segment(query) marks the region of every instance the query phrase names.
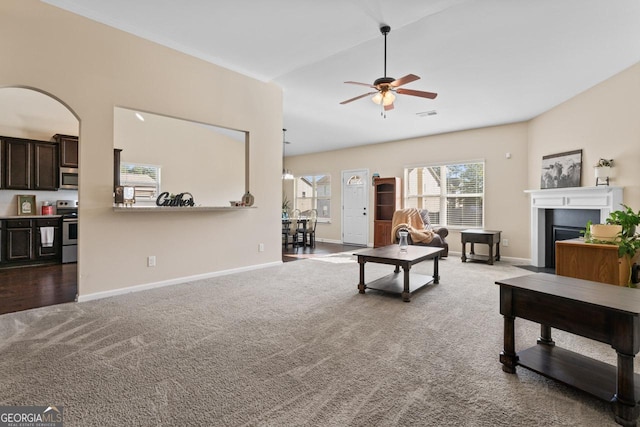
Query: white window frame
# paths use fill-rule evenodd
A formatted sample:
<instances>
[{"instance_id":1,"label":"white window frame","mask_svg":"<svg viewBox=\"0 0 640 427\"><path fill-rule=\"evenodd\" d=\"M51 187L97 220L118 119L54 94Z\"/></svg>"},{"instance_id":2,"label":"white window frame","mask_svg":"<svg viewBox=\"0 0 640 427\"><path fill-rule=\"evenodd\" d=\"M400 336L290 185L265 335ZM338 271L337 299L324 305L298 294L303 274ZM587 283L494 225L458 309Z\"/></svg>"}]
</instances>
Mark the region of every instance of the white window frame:
<instances>
[{"instance_id":1,"label":"white window frame","mask_svg":"<svg viewBox=\"0 0 640 427\"><path fill-rule=\"evenodd\" d=\"M312 174L303 174L295 176L294 185L294 208L303 211L310 209L318 209L318 213L317 222L322 223L327 223L331 222L331 174L327 173L314 173ZM312 177L313 181L310 187L311 195L306 194L302 197L302 190L298 189L300 178ZM318 187L316 179L319 177L329 177L329 184L325 187L327 191L327 194L318 195ZM318 200L327 200L329 208L328 211L328 217L323 215L323 214L318 208ZM311 202L306 206L299 207L302 200Z\"/></svg>"},{"instance_id":2,"label":"white window frame","mask_svg":"<svg viewBox=\"0 0 640 427\"><path fill-rule=\"evenodd\" d=\"M424 207L422 198L427 197L439 197L439 221L435 221L431 216L432 225L437 226L445 227L453 229L484 228L485 220L485 199L486 165L484 159L480 160L474 160L423 164L407 166L404 167L404 207L416 205ZM482 166L482 191L478 193L447 193L447 168L452 166L467 165L473 164L478 164ZM453 198L460 198L462 197L479 197L481 201L482 207L480 224L472 225L454 225L448 224L448 217L447 213L448 205L447 200ZM440 178L439 192L428 194L424 192L425 188L417 185L417 191L414 195L410 191L410 182L409 175L412 170L433 167L440 167Z\"/></svg>"}]
</instances>

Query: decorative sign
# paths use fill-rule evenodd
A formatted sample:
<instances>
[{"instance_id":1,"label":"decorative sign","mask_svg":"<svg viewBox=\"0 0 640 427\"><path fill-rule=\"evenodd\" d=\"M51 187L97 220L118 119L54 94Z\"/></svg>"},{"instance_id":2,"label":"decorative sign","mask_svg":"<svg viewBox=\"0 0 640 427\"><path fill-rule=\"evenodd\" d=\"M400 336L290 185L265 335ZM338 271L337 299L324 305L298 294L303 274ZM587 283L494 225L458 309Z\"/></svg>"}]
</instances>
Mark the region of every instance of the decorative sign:
<instances>
[{"instance_id":1,"label":"decorative sign","mask_svg":"<svg viewBox=\"0 0 640 427\"><path fill-rule=\"evenodd\" d=\"M36 215L36 199L35 195L18 195L18 215Z\"/></svg>"},{"instance_id":2,"label":"decorative sign","mask_svg":"<svg viewBox=\"0 0 640 427\"><path fill-rule=\"evenodd\" d=\"M195 203L192 194L188 192L182 193L175 195L171 195L167 192L162 192L156 200L156 205L162 207L191 207L195 206Z\"/></svg>"}]
</instances>

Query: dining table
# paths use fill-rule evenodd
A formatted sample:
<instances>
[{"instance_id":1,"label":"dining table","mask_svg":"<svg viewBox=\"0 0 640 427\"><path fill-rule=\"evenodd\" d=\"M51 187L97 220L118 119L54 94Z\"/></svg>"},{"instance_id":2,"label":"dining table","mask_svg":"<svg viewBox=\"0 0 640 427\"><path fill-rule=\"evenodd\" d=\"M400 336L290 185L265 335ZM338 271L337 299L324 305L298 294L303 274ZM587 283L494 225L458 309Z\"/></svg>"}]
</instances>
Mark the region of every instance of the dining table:
<instances>
[{"instance_id":1,"label":"dining table","mask_svg":"<svg viewBox=\"0 0 640 427\"><path fill-rule=\"evenodd\" d=\"M307 237L307 224L310 218L304 217L300 217L294 218L289 217L285 218L282 218L283 235L285 231L289 234L292 223L303 235L302 243L297 241L297 231L296 233L296 237L292 243L293 246L300 246L304 247L308 246ZM288 240L285 240L285 248L288 244Z\"/></svg>"}]
</instances>

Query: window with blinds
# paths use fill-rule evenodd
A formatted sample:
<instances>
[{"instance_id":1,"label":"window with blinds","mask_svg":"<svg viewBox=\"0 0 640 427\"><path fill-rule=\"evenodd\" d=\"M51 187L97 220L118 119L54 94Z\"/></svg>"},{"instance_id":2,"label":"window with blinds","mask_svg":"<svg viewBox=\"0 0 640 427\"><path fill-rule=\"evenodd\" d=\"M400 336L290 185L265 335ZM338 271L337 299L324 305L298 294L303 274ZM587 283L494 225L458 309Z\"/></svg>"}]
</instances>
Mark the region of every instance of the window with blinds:
<instances>
[{"instance_id":1,"label":"window with blinds","mask_svg":"<svg viewBox=\"0 0 640 427\"><path fill-rule=\"evenodd\" d=\"M427 209L429 213L429 219L433 225L466 228L482 228L484 224L483 208L484 204L484 162L446 164L405 168L404 208L412 208Z\"/></svg>"},{"instance_id":2,"label":"window with blinds","mask_svg":"<svg viewBox=\"0 0 640 427\"><path fill-rule=\"evenodd\" d=\"M120 182L122 186L127 186L134 187L136 201L155 201L160 193L160 166L130 163L122 162L120 168Z\"/></svg>"}]
</instances>

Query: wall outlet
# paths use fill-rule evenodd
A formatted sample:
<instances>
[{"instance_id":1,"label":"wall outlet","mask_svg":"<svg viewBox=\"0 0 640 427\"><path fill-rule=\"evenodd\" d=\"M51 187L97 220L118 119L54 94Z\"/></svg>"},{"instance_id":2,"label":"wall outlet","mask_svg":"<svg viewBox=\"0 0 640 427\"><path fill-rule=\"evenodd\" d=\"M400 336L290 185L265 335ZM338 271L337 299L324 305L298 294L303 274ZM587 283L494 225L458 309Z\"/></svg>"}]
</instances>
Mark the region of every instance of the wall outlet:
<instances>
[{"instance_id":1,"label":"wall outlet","mask_svg":"<svg viewBox=\"0 0 640 427\"><path fill-rule=\"evenodd\" d=\"M258 251L260 252L264 252L265 246L264 248L264 243L259 243L258 247Z\"/></svg>"},{"instance_id":2,"label":"wall outlet","mask_svg":"<svg viewBox=\"0 0 640 427\"><path fill-rule=\"evenodd\" d=\"M147 263L148 267L155 267L156 265L156 257L154 256L148 256Z\"/></svg>"},{"instance_id":3,"label":"wall outlet","mask_svg":"<svg viewBox=\"0 0 640 427\"><path fill-rule=\"evenodd\" d=\"M509 240L507 239L502 239L501 241L503 246L506 247L510 246L509 245Z\"/></svg>"}]
</instances>

